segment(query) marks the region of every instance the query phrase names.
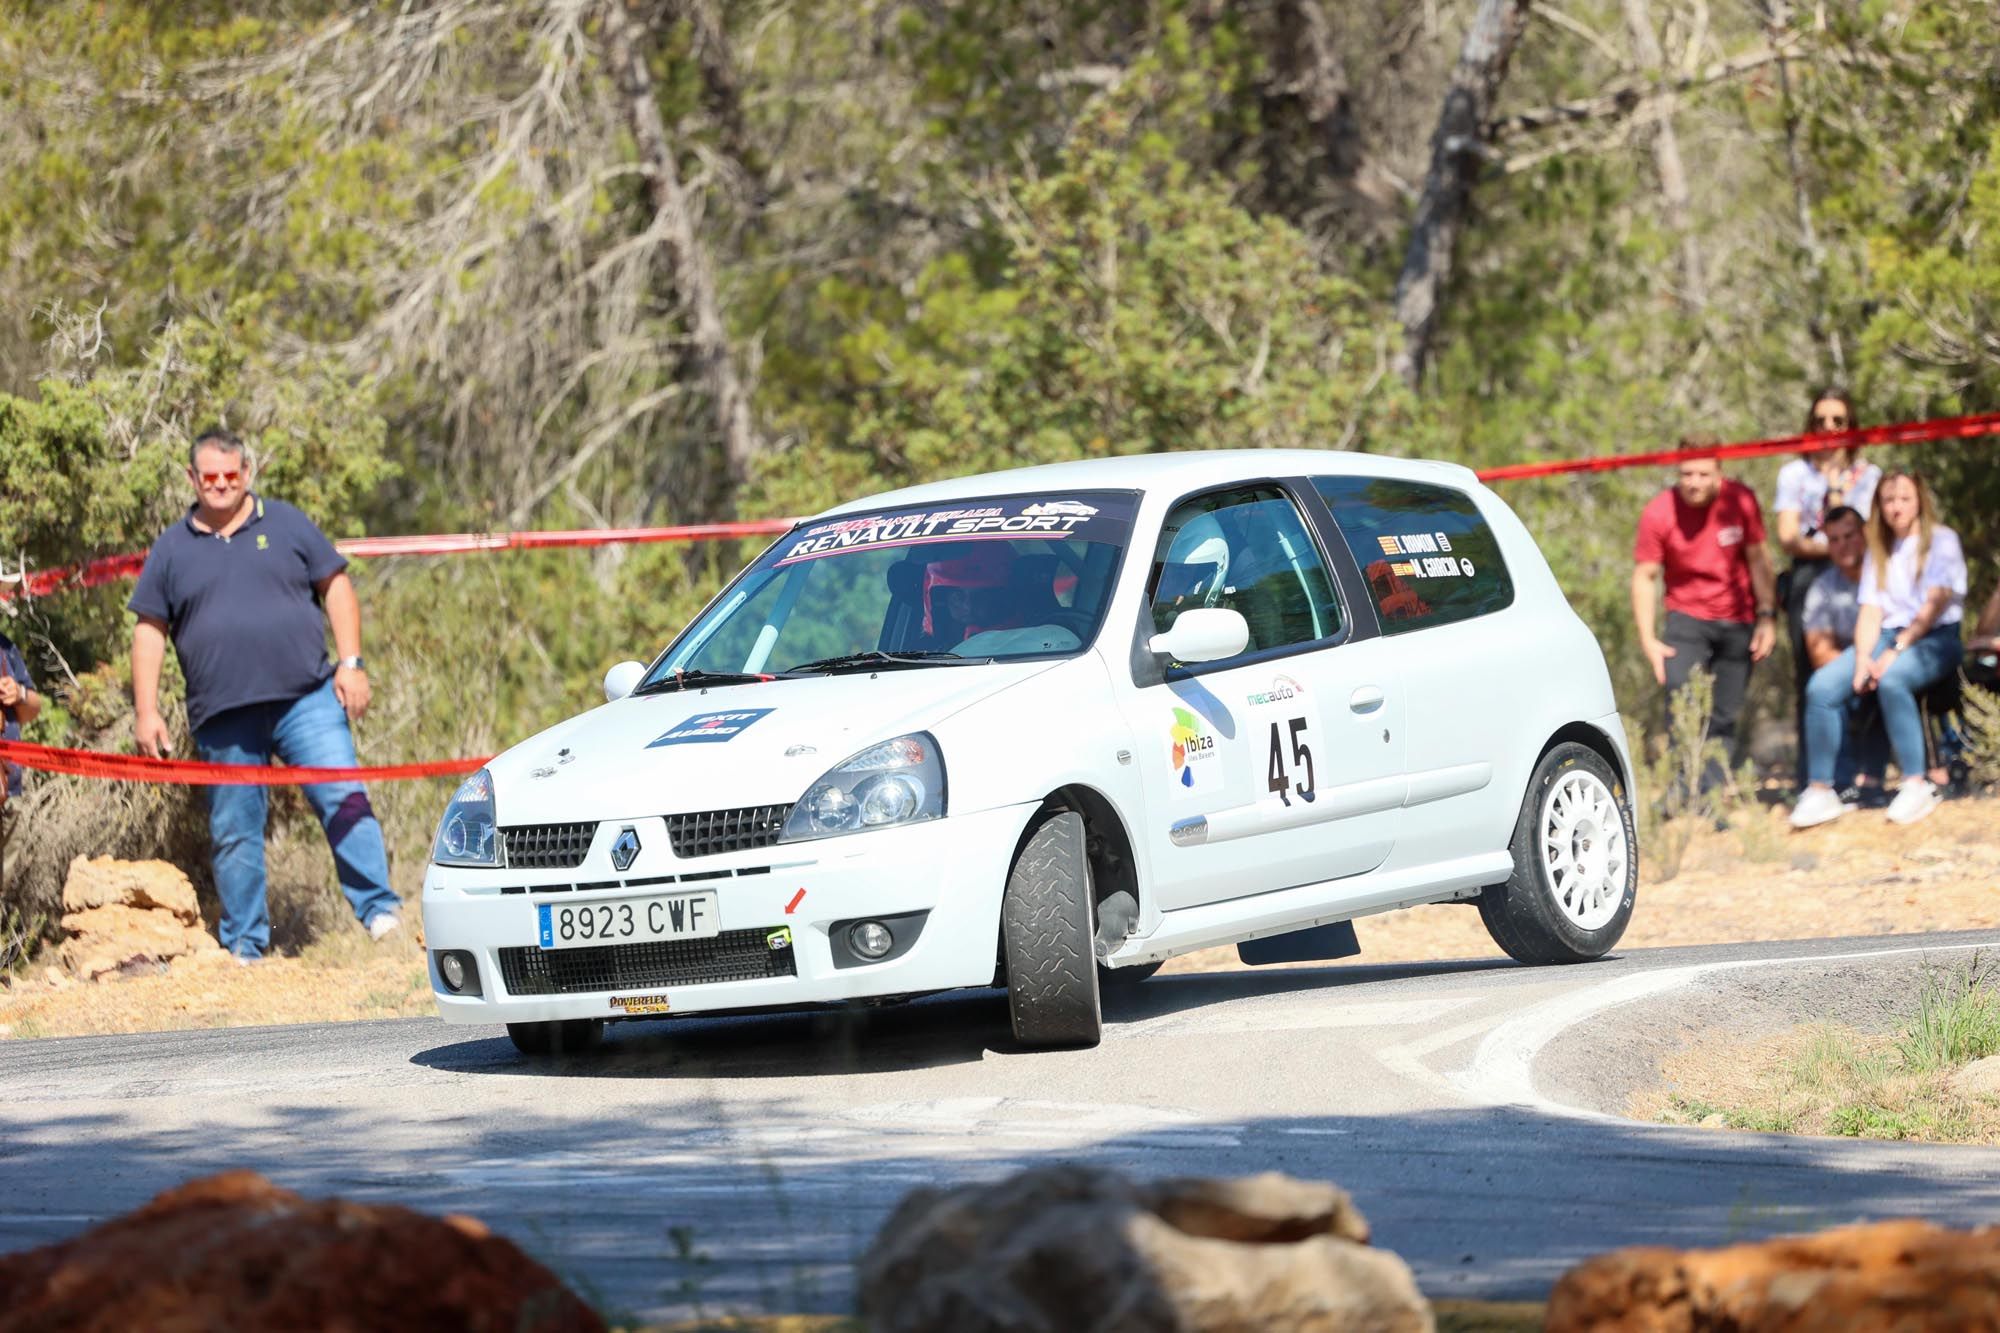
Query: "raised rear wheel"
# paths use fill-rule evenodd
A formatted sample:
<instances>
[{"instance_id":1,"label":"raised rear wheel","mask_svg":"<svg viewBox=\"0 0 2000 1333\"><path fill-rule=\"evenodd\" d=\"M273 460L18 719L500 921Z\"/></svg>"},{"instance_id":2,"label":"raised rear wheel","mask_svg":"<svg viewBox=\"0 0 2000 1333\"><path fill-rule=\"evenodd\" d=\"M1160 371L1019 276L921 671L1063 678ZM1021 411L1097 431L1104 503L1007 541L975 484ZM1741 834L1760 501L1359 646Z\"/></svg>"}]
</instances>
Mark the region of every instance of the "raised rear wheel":
<instances>
[{"instance_id":1,"label":"raised rear wheel","mask_svg":"<svg viewBox=\"0 0 2000 1333\"><path fill-rule=\"evenodd\" d=\"M1515 870L1506 883L1485 888L1478 902L1481 916L1495 942L1515 960L1536 964L1581 962L1604 956L1617 943L1629 921L1636 898L1637 848L1629 795L1617 773L1598 753L1581 744L1565 743L1555 747L1539 762L1526 791L1511 844Z\"/></svg>"},{"instance_id":2,"label":"raised rear wheel","mask_svg":"<svg viewBox=\"0 0 2000 1333\"><path fill-rule=\"evenodd\" d=\"M1012 1029L1018 1042L1029 1047L1093 1046L1100 1041L1102 1030L1098 969L1093 948L1092 888L1082 816L1068 810L1043 814L1022 845L1011 871L1003 905L1002 931Z\"/></svg>"}]
</instances>

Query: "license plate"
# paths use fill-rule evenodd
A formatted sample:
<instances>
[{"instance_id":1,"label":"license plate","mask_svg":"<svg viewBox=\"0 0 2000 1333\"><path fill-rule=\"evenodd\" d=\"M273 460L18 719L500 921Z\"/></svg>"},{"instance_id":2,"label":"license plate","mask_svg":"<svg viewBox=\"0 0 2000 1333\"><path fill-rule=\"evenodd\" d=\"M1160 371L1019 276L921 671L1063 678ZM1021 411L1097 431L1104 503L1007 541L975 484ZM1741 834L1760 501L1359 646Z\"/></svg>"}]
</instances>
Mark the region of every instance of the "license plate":
<instances>
[{"instance_id":1,"label":"license plate","mask_svg":"<svg viewBox=\"0 0 2000 1333\"><path fill-rule=\"evenodd\" d=\"M544 950L711 937L720 933L718 897L713 891L690 894L625 899L609 903L537 904L538 943Z\"/></svg>"}]
</instances>

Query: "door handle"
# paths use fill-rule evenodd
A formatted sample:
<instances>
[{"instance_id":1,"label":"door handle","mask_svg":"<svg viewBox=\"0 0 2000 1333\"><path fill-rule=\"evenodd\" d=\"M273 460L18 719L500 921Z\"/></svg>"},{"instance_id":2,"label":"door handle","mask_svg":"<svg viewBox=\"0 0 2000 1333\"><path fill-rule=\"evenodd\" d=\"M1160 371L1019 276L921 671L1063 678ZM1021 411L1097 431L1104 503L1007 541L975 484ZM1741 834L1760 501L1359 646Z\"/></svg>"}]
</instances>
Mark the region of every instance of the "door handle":
<instances>
[{"instance_id":1,"label":"door handle","mask_svg":"<svg viewBox=\"0 0 2000 1333\"><path fill-rule=\"evenodd\" d=\"M1351 710L1356 713L1368 713L1380 708L1385 702L1384 692L1377 686L1363 686L1354 690L1349 701Z\"/></svg>"}]
</instances>

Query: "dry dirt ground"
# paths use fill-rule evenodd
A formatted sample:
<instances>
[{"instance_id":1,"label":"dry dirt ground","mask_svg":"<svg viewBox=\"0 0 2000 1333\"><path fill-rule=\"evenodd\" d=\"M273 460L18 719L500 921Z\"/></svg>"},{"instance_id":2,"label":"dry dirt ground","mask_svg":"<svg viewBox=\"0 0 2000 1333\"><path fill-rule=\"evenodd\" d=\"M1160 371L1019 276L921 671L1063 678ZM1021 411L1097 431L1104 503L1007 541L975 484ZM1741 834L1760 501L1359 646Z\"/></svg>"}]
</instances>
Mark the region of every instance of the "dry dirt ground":
<instances>
[{"instance_id":1,"label":"dry dirt ground","mask_svg":"<svg viewBox=\"0 0 2000 1333\"><path fill-rule=\"evenodd\" d=\"M1915 827L1890 826L1878 812L1860 812L1808 833L1790 833L1779 808L1739 812L1728 831L1691 833L1678 875L1664 880L1650 858L1644 860L1638 906L1622 944L1643 947L1982 928L2000 925L2000 800L1952 801ZM0 989L0 1039L422 1015L432 1011L416 912L400 937L375 946L350 922L300 953L242 970L224 958L175 966L159 974L82 984L52 985L38 963ZM1357 923L1365 963L1497 956L1474 907L1438 905L1367 917ZM1232 948L1172 959L1165 971L1212 971L1239 966Z\"/></svg>"}]
</instances>

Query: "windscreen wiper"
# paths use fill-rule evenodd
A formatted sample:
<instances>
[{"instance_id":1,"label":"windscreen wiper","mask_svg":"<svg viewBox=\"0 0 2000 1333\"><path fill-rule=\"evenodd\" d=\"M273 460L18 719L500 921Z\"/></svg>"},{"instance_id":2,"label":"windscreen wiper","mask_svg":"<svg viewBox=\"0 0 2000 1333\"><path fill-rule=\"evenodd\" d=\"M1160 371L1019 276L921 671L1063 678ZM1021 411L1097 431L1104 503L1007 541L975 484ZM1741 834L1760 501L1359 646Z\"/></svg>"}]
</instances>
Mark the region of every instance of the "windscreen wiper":
<instances>
[{"instance_id":1,"label":"windscreen wiper","mask_svg":"<svg viewBox=\"0 0 2000 1333\"><path fill-rule=\"evenodd\" d=\"M789 673L838 671L852 669L872 669L882 667L917 667L933 665L975 665L992 663L992 657L964 657L950 651L934 650L915 650L896 652L870 650L811 661L793 666Z\"/></svg>"},{"instance_id":2,"label":"windscreen wiper","mask_svg":"<svg viewBox=\"0 0 2000 1333\"><path fill-rule=\"evenodd\" d=\"M633 695L647 695L681 690L691 686L705 686L723 684L755 683L774 680L784 673L759 673L721 672L702 669L686 669L666 674L654 680L643 683L632 691Z\"/></svg>"}]
</instances>

